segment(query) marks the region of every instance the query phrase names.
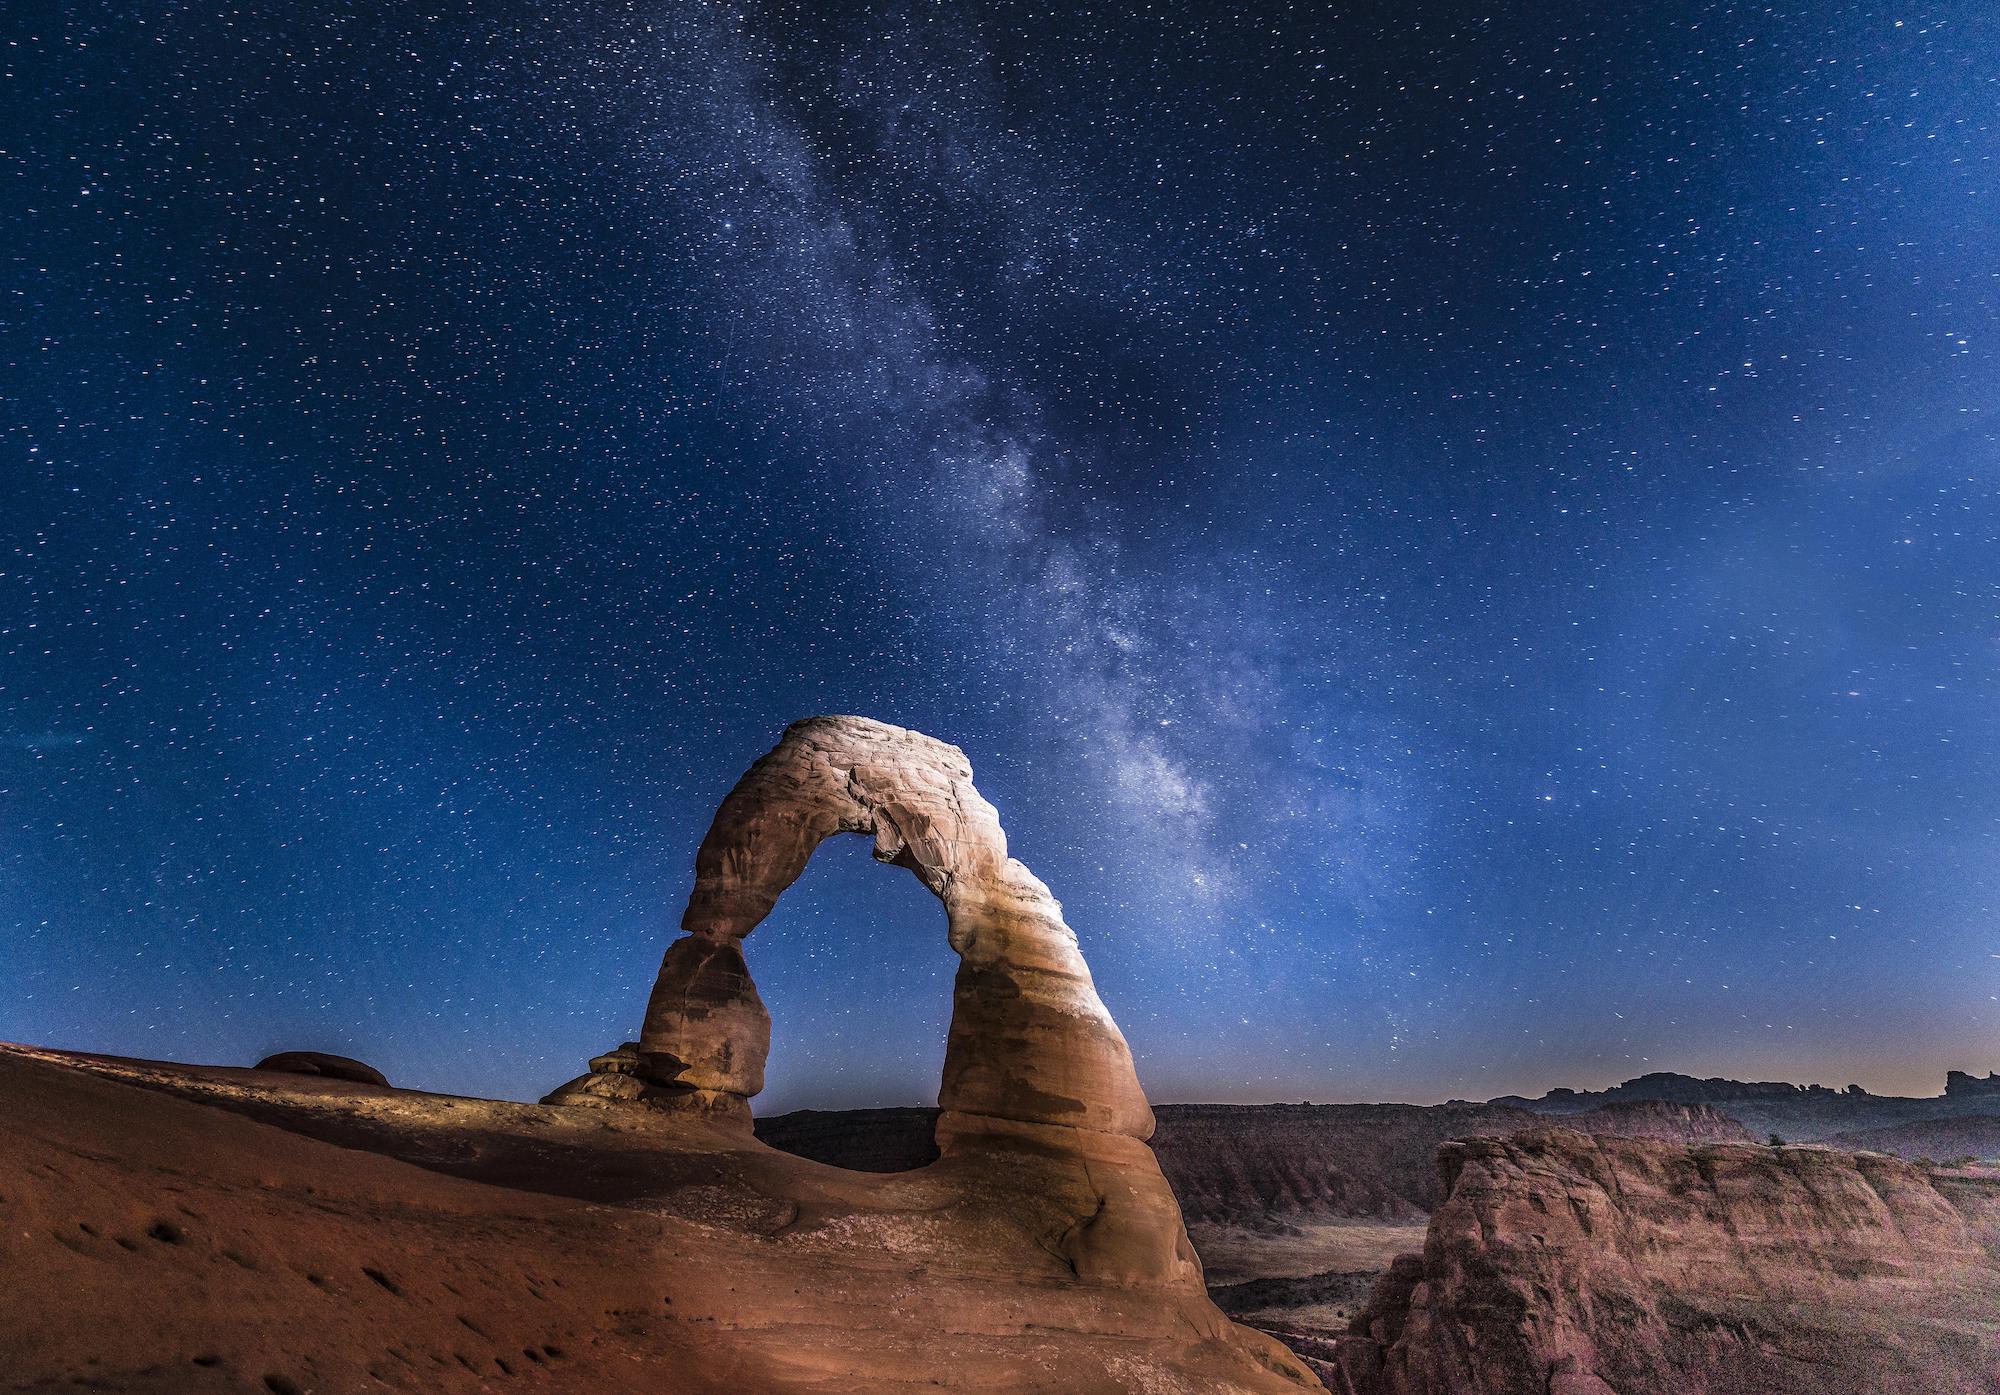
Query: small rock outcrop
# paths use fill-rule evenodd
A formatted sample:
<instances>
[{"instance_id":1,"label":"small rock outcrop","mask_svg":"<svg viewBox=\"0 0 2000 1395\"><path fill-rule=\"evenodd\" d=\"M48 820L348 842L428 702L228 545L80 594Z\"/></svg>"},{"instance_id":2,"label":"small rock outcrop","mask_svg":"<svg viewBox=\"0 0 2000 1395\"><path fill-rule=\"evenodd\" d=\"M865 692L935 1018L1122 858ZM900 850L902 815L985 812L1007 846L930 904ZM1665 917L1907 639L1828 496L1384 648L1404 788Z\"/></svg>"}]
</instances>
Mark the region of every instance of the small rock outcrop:
<instances>
[{"instance_id":1,"label":"small rock outcrop","mask_svg":"<svg viewBox=\"0 0 2000 1395\"><path fill-rule=\"evenodd\" d=\"M358 1083L387 1087L390 1083L381 1072L358 1060L342 1056L311 1051L289 1051L266 1056L255 1065L254 1069L343 1080Z\"/></svg>"},{"instance_id":2,"label":"small rock outcrop","mask_svg":"<svg viewBox=\"0 0 2000 1395\"><path fill-rule=\"evenodd\" d=\"M1508 1395L1529 1390L1575 1395L1671 1391L1692 1395L1968 1395L2000 1389L2000 1262L1980 1243L1991 1222L1967 1210L2000 1204L2000 1198L1947 1198L1923 1171L1895 1158L1823 1149L1727 1145L1688 1147L1647 1139L1594 1136L1553 1128L1444 1145L1438 1159L1447 1198L1431 1219L1423 1254L1397 1261L1359 1316L1332 1386L1362 1395Z\"/></svg>"},{"instance_id":3,"label":"small rock outcrop","mask_svg":"<svg viewBox=\"0 0 2000 1395\"><path fill-rule=\"evenodd\" d=\"M1985 1077L1978 1077L1962 1071L1952 1070L1947 1072L1945 1095L1953 1099L1971 1097L2000 1099L2000 1073L1989 1072Z\"/></svg>"},{"instance_id":4,"label":"small rock outcrop","mask_svg":"<svg viewBox=\"0 0 2000 1395\"><path fill-rule=\"evenodd\" d=\"M541 1099L541 1103L603 1107L622 1102L639 1102L647 1097L646 1067L636 1042L627 1042L610 1052L591 1058L588 1073L565 1084Z\"/></svg>"}]
</instances>

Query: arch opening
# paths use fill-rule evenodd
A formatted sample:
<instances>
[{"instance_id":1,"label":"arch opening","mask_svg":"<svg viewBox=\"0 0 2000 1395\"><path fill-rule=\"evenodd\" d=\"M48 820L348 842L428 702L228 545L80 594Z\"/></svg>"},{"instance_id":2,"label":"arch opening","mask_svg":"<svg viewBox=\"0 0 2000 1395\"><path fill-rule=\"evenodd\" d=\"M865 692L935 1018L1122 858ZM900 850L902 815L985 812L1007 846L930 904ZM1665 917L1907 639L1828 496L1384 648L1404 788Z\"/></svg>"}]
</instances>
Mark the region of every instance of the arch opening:
<instances>
[{"instance_id":1,"label":"arch opening","mask_svg":"<svg viewBox=\"0 0 2000 1395\"><path fill-rule=\"evenodd\" d=\"M758 1117L805 1109L853 1109L935 1105L944 1059L956 958L945 939L945 918L936 900L910 878L877 865L862 837L838 834L819 844L802 876L780 897L772 912L745 942L745 957L773 1022L765 1088L752 1107Z\"/></svg>"}]
</instances>

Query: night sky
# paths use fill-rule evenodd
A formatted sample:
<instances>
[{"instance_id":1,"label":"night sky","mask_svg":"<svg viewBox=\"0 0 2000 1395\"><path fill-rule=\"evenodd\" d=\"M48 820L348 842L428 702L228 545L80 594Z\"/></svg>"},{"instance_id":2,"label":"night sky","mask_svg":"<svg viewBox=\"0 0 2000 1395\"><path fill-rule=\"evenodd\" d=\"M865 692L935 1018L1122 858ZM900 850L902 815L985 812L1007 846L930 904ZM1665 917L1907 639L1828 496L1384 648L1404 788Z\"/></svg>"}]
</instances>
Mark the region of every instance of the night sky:
<instances>
[{"instance_id":1,"label":"night sky","mask_svg":"<svg viewBox=\"0 0 2000 1395\"><path fill-rule=\"evenodd\" d=\"M1601 1085L1656 1068L1936 1094L1946 1068L2000 1065L2000 10L1963 5L1198 5L102 4L27 2L0 20L0 1038L234 1064L292 1046L357 1054L413 1087L533 1098L634 1032L715 803L792 718L849 711L919 728L965 748L1019 855L1061 898L1154 1099L1431 1099ZM776 1025L765 1109L934 1100L954 963L934 899L836 839L747 946Z\"/></svg>"}]
</instances>

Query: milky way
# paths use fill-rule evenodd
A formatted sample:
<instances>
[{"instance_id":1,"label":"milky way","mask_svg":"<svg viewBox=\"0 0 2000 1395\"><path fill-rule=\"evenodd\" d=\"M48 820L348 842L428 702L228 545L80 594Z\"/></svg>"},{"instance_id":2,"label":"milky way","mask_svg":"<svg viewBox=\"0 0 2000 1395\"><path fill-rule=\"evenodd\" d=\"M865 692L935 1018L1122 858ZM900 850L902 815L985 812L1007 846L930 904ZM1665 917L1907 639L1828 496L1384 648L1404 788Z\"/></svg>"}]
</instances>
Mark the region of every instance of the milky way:
<instances>
[{"instance_id":1,"label":"milky way","mask_svg":"<svg viewBox=\"0 0 2000 1395\"><path fill-rule=\"evenodd\" d=\"M1456 7L482 6L28 7L8 49L4 468L0 512L0 1036L148 1055L233 1061L291 1045L349 1052L429 1088L533 1096L632 1032L714 803L790 718L845 710L914 726L964 746L1022 857L1056 890L1157 1098L1475 1098L1675 1069L1934 1092L1946 1066L1991 1069L2000 1014L2000 448L2000 22L1984 6L1612 7L1517 16ZM952 963L935 905L912 880L830 845L749 948L777 1024L768 1106L921 1101L934 1092Z\"/></svg>"}]
</instances>

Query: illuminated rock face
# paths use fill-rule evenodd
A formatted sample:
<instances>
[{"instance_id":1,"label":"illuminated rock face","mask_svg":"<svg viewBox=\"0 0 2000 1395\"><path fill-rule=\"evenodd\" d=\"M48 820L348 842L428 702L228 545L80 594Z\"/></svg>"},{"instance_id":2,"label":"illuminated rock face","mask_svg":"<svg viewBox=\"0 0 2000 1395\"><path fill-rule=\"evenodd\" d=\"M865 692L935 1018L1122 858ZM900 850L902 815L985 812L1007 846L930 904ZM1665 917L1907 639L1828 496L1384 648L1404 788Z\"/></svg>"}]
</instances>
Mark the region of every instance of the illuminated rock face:
<instances>
[{"instance_id":1,"label":"illuminated rock face","mask_svg":"<svg viewBox=\"0 0 2000 1395\"><path fill-rule=\"evenodd\" d=\"M1045 1240L1082 1278L1098 1282L1199 1288L1200 1273L1176 1204L1146 1143L1154 1124L1126 1043L1099 998L1075 938L1049 889L1009 853L996 810L977 792L963 751L922 734L854 716L798 721L738 782L722 803L697 855L695 885L681 923L688 934L668 949L649 1002L632 1072L631 1055L554 1093L551 1102L612 1106L636 1099L748 1130L748 1100L762 1089L771 1025L745 959L744 943L826 838L845 832L872 837L876 859L911 870L945 905L948 941L959 957L936 1135L945 1168L973 1185L996 1165L1017 1178L1032 1175L1068 1216Z\"/></svg>"},{"instance_id":2,"label":"illuminated rock face","mask_svg":"<svg viewBox=\"0 0 2000 1395\"><path fill-rule=\"evenodd\" d=\"M982 1120L1076 1128L1144 1140L1154 1126L1125 1042L1100 1000L1072 933L1047 887L1009 854L997 813L973 785L970 764L959 749L921 734L857 717L821 717L794 723L726 796L697 855L695 886L681 924L689 935L669 949L649 1003L640 1045L656 1084L692 1091L698 1102L724 1109L762 1089L770 1022L746 967L742 946L824 839L842 832L873 837L875 858L912 871L945 905L949 943L961 958L940 1101L946 1143L989 1131Z\"/></svg>"}]
</instances>

